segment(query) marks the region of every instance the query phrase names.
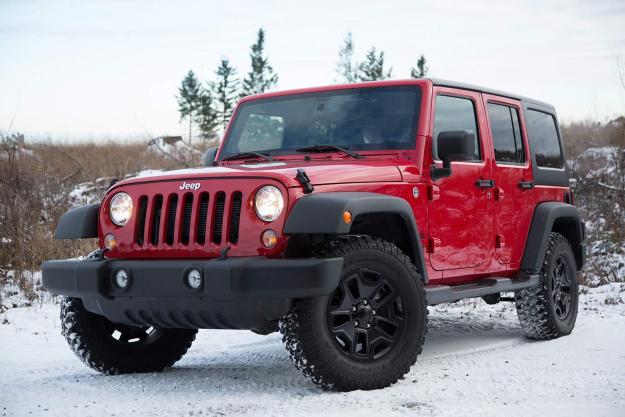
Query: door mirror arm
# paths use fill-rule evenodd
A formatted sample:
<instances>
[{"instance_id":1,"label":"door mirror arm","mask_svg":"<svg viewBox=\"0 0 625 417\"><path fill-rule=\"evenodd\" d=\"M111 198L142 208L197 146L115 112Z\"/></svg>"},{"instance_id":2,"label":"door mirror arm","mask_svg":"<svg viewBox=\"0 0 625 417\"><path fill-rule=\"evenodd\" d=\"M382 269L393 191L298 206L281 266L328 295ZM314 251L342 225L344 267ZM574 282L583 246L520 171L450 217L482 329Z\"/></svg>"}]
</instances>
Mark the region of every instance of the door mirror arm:
<instances>
[{"instance_id":1,"label":"door mirror arm","mask_svg":"<svg viewBox=\"0 0 625 417\"><path fill-rule=\"evenodd\" d=\"M213 147L208 149L205 153L203 157L203 162L205 167L209 167L216 166L217 164L216 160L216 156L218 149L217 147Z\"/></svg>"}]
</instances>

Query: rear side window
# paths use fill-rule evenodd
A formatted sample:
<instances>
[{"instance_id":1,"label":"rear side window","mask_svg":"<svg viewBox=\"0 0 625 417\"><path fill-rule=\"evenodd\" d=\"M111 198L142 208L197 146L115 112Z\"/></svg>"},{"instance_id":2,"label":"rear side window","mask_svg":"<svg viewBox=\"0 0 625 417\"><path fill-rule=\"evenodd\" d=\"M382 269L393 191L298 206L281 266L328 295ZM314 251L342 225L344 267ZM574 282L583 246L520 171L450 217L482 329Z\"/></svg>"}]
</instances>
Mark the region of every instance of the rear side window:
<instances>
[{"instance_id":1,"label":"rear side window","mask_svg":"<svg viewBox=\"0 0 625 417\"><path fill-rule=\"evenodd\" d=\"M467 130L474 132L475 144L475 151L474 160L478 161L481 160L475 108L473 101L469 99L465 98L451 96L440 95L436 96L434 127L433 132L433 159L439 160L437 148L437 140L439 133L446 131L456 131Z\"/></svg>"},{"instance_id":2,"label":"rear side window","mask_svg":"<svg viewBox=\"0 0 625 417\"><path fill-rule=\"evenodd\" d=\"M527 127L528 133L536 159L536 162L539 167L554 168L563 168L563 159L554 117L550 114L530 109L527 112Z\"/></svg>"},{"instance_id":3,"label":"rear side window","mask_svg":"<svg viewBox=\"0 0 625 417\"><path fill-rule=\"evenodd\" d=\"M488 112L490 123L490 128L493 141L496 162L525 163L525 155L523 143L519 125L519 118L517 109L512 107L493 103L488 103Z\"/></svg>"}]
</instances>

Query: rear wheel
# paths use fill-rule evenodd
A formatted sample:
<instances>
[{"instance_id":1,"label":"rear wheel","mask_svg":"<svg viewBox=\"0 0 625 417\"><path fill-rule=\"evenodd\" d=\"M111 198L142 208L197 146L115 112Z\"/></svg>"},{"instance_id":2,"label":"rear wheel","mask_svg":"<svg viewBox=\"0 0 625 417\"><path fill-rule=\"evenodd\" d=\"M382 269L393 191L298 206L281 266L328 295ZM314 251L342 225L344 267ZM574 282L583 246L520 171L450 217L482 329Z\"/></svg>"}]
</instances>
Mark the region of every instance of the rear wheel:
<instances>
[{"instance_id":1,"label":"rear wheel","mask_svg":"<svg viewBox=\"0 0 625 417\"><path fill-rule=\"evenodd\" d=\"M518 291L515 297L518 316L522 327L528 338L539 340L548 340L570 334L574 328L578 309L578 294L577 271L575 259L569 243L565 237L558 233L551 233L545 258L540 274L540 280L537 286Z\"/></svg>"},{"instance_id":2,"label":"rear wheel","mask_svg":"<svg viewBox=\"0 0 625 417\"><path fill-rule=\"evenodd\" d=\"M286 348L294 362L304 375L323 388L340 391L377 389L390 385L407 373L421 351L427 324L427 304L421 279L410 259L395 246L382 240L365 237L350 237L332 242L325 246L323 253L325 257L344 257L344 264L340 284L331 296L300 301L280 323Z\"/></svg>"},{"instance_id":3,"label":"rear wheel","mask_svg":"<svg viewBox=\"0 0 625 417\"><path fill-rule=\"evenodd\" d=\"M98 371L107 374L114 374L148 372L158 372L172 365L184 355L195 338L197 330L191 329L166 329L150 327L139 327L111 322L104 317L90 312L86 310L81 300L77 298L65 297L61 305L61 319L62 333L73 351L85 364Z\"/></svg>"}]
</instances>

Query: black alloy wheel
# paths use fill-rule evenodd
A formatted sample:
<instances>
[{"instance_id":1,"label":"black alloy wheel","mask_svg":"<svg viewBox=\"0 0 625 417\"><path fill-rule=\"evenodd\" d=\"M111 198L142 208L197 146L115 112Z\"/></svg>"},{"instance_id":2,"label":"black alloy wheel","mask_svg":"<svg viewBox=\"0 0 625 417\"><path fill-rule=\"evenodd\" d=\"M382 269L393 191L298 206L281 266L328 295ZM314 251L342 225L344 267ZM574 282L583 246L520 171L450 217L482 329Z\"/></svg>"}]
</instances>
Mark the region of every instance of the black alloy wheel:
<instances>
[{"instance_id":1,"label":"black alloy wheel","mask_svg":"<svg viewBox=\"0 0 625 417\"><path fill-rule=\"evenodd\" d=\"M571 311L572 300L571 287L572 275L565 258L564 255L559 255L556 259L553 266L551 284L553 305L555 313L560 320L565 320Z\"/></svg>"},{"instance_id":2,"label":"black alloy wheel","mask_svg":"<svg viewBox=\"0 0 625 417\"><path fill-rule=\"evenodd\" d=\"M349 358L358 361L372 361L381 358L393 348L404 332L405 316L405 302L396 285L379 271L368 268L361 268L353 274L343 279L340 286L330 298L328 304L328 326L339 349Z\"/></svg>"}]
</instances>

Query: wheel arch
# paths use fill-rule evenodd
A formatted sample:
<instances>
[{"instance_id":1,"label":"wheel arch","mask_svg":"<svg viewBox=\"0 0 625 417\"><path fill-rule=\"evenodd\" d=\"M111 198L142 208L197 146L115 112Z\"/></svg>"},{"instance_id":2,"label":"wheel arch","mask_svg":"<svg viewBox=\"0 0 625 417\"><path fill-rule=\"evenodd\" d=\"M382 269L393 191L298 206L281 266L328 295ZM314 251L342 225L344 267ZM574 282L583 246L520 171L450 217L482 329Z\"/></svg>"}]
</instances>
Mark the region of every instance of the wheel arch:
<instances>
[{"instance_id":1,"label":"wheel arch","mask_svg":"<svg viewBox=\"0 0 625 417\"><path fill-rule=\"evenodd\" d=\"M526 243L524 253L521 264L521 269L535 271L540 270L543 261L547 250L549 237L552 232L556 232L564 235L570 244L574 254L578 271L582 269L585 261L585 256L583 242L585 238L584 225L580 218L578 210L575 206L558 202L544 202L537 205L533 215L531 224Z\"/></svg>"},{"instance_id":2,"label":"wheel arch","mask_svg":"<svg viewBox=\"0 0 625 417\"><path fill-rule=\"evenodd\" d=\"M423 249L416 221L411 207L408 202L401 198L377 193L361 192L330 192L306 195L297 201L289 214L284 227L284 234L292 236L335 236L353 234L360 234L383 239L394 243L411 259L426 284L428 280ZM353 219L351 223L344 223L343 218L344 211L349 211Z\"/></svg>"},{"instance_id":3,"label":"wheel arch","mask_svg":"<svg viewBox=\"0 0 625 417\"><path fill-rule=\"evenodd\" d=\"M98 220L100 205L99 203L75 208L68 211L61 217L56 228L54 236L55 239L73 239L94 238L98 238Z\"/></svg>"}]
</instances>

